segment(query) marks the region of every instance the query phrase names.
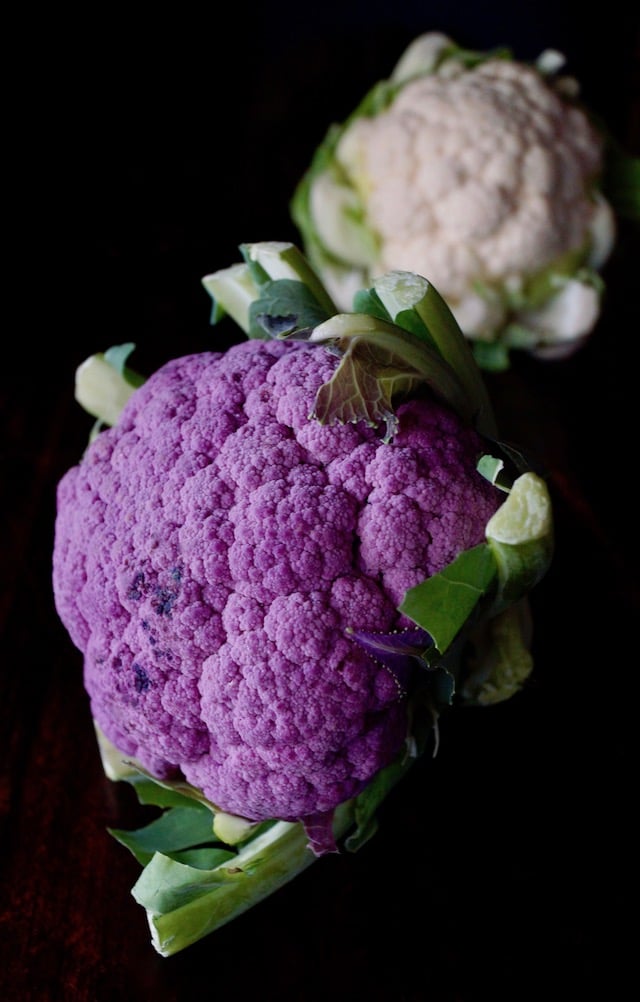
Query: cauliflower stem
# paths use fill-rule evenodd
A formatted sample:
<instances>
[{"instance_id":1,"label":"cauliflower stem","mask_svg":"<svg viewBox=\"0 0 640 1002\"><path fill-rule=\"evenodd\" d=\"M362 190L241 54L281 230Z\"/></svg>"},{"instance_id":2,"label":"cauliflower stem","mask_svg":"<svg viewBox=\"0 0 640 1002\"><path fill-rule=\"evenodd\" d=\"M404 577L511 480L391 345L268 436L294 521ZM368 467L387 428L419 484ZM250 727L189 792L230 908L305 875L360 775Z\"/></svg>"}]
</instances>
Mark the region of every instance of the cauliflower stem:
<instances>
[{"instance_id":1,"label":"cauliflower stem","mask_svg":"<svg viewBox=\"0 0 640 1002\"><path fill-rule=\"evenodd\" d=\"M161 956L172 956L247 911L299 875L318 859L309 837L309 829L299 822L276 821L253 824L226 815L204 799L198 790L182 782L161 782L149 776L141 766L121 755L96 726L96 733L105 773L112 781L126 780L134 789L141 804L161 807L162 815L134 832L110 828L109 833L132 853L144 869L131 890L135 901L145 909L153 946ZM376 776L360 796L337 806L332 821L332 834L337 844L351 851L359 850L377 830L376 812L382 801L415 761L418 745L413 745ZM239 840L234 845L215 837L218 829L229 832L234 826ZM429 729L415 727L423 748Z\"/></svg>"}]
</instances>

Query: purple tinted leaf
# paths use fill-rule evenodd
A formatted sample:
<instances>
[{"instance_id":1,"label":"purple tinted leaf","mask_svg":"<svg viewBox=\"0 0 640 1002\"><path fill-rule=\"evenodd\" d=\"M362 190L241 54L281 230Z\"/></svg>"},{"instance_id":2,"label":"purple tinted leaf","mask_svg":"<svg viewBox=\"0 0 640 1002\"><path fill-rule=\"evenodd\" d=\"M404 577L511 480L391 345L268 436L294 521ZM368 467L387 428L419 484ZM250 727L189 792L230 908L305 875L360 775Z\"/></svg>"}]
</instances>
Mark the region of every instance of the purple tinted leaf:
<instances>
[{"instance_id":1,"label":"purple tinted leaf","mask_svg":"<svg viewBox=\"0 0 640 1002\"><path fill-rule=\"evenodd\" d=\"M306 816L300 819L309 841L308 844L311 851L318 857L331 853L339 852L337 846L333 829L333 821L334 811L318 812Z\"/></svg>"},{"instance_id":2,"label":"purple tinted leaf","mask_svg":"<svg viewBox=\"0 0 640 1002\"><path fill-rule=\"evenodd\" d=\"M428 667L422 656L433 643L432 639L427 631L418 627L387 634L358 630L350 628L347 632L361 647L368 654L391 672L396 681L402 698L406 695L415 669Z\"/></svg>"}]
</instances>

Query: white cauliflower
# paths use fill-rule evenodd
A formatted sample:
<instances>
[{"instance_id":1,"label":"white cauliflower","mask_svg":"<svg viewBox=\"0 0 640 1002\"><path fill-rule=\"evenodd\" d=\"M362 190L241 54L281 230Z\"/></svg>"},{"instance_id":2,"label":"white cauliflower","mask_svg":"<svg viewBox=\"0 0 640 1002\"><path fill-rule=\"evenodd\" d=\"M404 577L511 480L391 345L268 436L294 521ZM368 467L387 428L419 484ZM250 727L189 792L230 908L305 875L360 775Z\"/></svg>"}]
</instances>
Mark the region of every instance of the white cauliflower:
<instances>
[{"instance_id":1,"label":"white cauliflower","mask_svg":"<svg viewBox=\"0 0 640 1002\"><path fill-rule=\"evenodd\" d=\"M385 271L396 269L415 271L433 283L446 300L484 367L506 368L510 348L523 348L540 357L561 357L571 353L586 339L598 320L603 283L599 272L613 249L616 234L615 211L600 189L605 157L605 138L577 101L577 81L556 75L564 60L557 52L545 51L534 66L516 61L506 53L469 54L439 32L416 38L400 60L390 80L378 83L343 125L331 127L290 204L308 254L340 308L351 309L354 292Z\"/></svg>"}]
</instances>

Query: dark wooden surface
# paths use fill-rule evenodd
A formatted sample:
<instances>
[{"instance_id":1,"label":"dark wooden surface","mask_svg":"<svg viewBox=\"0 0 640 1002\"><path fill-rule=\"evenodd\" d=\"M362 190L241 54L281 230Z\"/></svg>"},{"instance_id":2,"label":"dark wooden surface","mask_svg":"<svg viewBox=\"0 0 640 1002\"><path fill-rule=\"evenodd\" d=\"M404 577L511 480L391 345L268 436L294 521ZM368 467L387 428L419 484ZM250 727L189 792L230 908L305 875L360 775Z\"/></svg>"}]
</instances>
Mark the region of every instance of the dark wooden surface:
<instances>
[{"instance_id":1,"label":"dark wooden surface","mask_svg":"<svg viewBox=\"0 0 640 1002\"><path fill-rule=\"evenodd\" d=\"M273 898L180 955L164 960L151 947L144 913L129 895L138 865L105 831L142 819L129 788L110 783L102 775L83 686L81 661L55 616L50 577L56 482L83 449L91 422L73 401L73 370L87 354L126 340L134 340L145 372L170 356L221 344L208 326L209 300L199 284L202 274L235 261L241 241L295 238L285 206L327 122L344 117L369 83L384 76L413 34L435 26L478 48L509 41L523 59L550 45L565 49L590 98L624 141L637 140L637 67L633 17L612 5L593 26L570 4L511 8L495 5L491 17L472 16L473 6L374 5L326 6L317 15L233 14L230 33L202 16L135 26L113 13L90 26L59 20L25 26L17 41L24 75L37 85L11 145L13 231L8 290L17 307L5 314L2 384L2 553L0 701L0 998L5 1002L168 1002L250 995L280 1000L370 999L382 1002L472 1002L483 999L622 1000L634 944L628 922L636 854L633 826L637 632L640 610L637 579L637 346L639 331L637 234L625 225L609 269L606 311L586 349L566 362L551 365L520 359L510 373L489 378L503 431L537 453L549 472L556 514L557 546L553 568L533 595L535 671L525 690L508 704L485 710L458 710L443 721L439 754L416 769L385 807L380 834L358 855L325 858Z\"/></svg>"}]
</instances>

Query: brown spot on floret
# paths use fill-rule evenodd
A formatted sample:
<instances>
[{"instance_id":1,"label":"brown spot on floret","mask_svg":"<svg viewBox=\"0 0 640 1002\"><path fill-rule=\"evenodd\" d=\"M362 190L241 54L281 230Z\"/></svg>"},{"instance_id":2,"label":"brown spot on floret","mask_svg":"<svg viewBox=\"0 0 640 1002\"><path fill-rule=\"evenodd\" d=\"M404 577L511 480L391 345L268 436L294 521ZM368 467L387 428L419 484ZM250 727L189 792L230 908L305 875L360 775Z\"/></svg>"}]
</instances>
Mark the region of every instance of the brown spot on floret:
<instances>
[{"instance_id":1,"label":"brown spot on floret","mask_svg":"<svg viewBox=\"0 0 640 1002\"><path fill-rule=\"evenodd\" d=\"M134 685L137 692L140 693L147 691L151 687L152 683L146 671L138 664L134 663L132 667L134 674Z\"/></svg>"},{"instance_id":2,"label":"brown spot on floret","mask_svg":"<svg viewBox=\"0 0 640 1002\"><path fill-rule=\"evenodd\" d=\"M134 601L138 601L142 599L145 591L145 577L143 572L137 572L134 577L131 585L127 593L128 598Z\"/></svg>"}]
</instances>

